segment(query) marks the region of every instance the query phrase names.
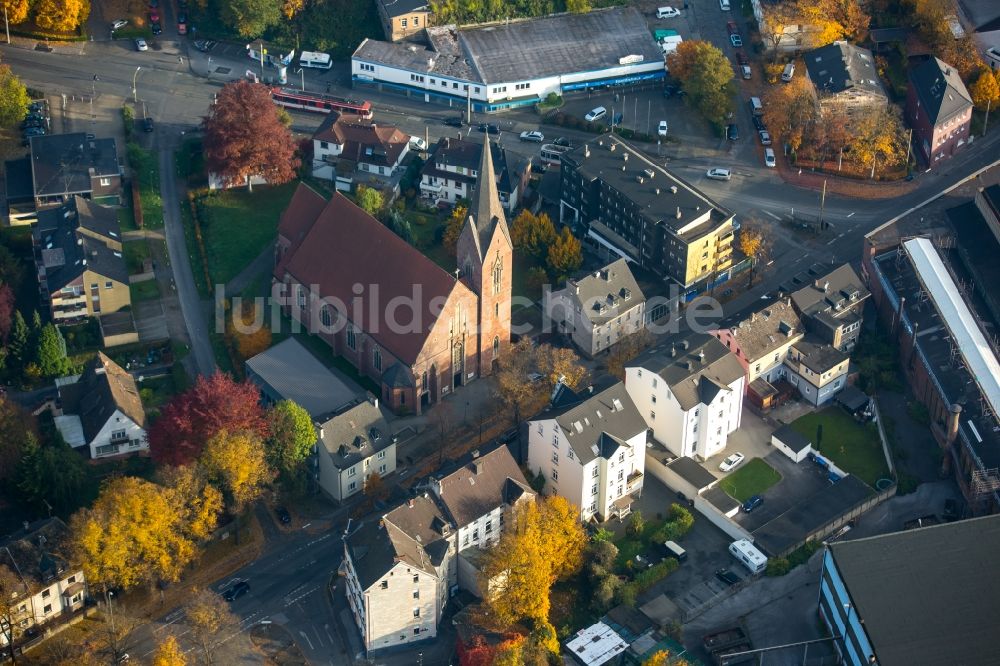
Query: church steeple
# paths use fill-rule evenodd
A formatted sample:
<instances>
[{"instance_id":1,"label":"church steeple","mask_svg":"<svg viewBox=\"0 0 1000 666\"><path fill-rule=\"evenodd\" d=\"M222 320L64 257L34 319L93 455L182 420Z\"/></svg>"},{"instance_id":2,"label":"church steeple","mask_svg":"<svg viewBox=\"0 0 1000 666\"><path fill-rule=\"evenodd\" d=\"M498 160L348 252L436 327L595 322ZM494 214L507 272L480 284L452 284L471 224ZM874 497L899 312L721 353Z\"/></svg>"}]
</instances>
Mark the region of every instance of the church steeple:
<instances>
[{"instance_id":1,"label":"church steeple","mask_svg":"<svg viewBox=\"0 0 1000 666\"><path fill-rule=\"evenodd\" d=\"M492 155L492 147L487 133L484 140L475 192L469 209L470 221L475 230L481 257L483 252L489 247L495 230L499 228L503 234L509 238L509 234L504 211L499 195L496 182L496 175Z\"/></svg>"}]
</instances>

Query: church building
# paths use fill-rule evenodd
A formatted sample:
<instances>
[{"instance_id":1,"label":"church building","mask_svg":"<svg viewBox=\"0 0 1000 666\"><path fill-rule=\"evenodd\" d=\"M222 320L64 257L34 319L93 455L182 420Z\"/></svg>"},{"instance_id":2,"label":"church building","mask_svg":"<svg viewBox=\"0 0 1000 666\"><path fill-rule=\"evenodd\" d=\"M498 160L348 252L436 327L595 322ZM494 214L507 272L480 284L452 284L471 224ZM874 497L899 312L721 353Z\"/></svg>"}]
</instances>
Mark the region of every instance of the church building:
<instances>
[{"instance_id":1,"label":"church building","mask_svg":"<svg viewBox=\"0 0 1000 666\"><path fill-rule=\"evenodd\" d=\"M300 184L280 220L271 294L286 314L326 341L335 352L381 386L381 400L398 412L418 413L464 384L491 373L510 346L512 269L512 241L497 189L496 176L487 137L481 160L478 183L457 246L457 271L451 275L339 192L328 201L306 185Z\"/></svg>"}]
</instances>

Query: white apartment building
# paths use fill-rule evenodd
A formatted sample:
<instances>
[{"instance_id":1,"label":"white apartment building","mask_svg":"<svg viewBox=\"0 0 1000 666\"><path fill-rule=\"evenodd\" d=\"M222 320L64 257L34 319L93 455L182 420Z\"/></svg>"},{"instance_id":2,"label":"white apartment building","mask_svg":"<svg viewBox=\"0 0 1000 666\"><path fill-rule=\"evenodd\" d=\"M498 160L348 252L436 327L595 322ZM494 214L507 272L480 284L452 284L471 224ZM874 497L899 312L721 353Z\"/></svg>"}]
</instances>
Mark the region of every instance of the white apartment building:
<instances>
[{"instance_id":1,"label":"white apartment building","mask_svg":"<svg viewBox=\"0 0 1000 666\"><path fill-rule=\"evenodd\" d=\"M345 538L345 557L340 571L345 577L349 605L367 652L398 646L434 638L454 577L454 530L432 497L419 496L387 513L378 520L369 520Z\"/></svg>"},{"instance_id":2,"label":"white apartment building","mask_svg":"<svg viewBox=\"0 0 1000 666\"><path fill-rule=\"evenodd\" d=\"M625 259L619 259L601 269L576 280L567 280L565 289L546 293L545 313L558 326L558 330L571 338L584 355L590 358L606 350L624 338L643 329L645 316L645 299L629 268Z\"/></svg>"},{"instance_id":3,"label":"white apartment building","mask_svg":"<svg viewBox=\"0 0 1000 666\"><path fill-rule=\"evenodd\" d=\"M658 347L642 355L626 368L625 386L636 407L650 429L654 438L676 456L696 457L705 460L725 450L728 436L740 426L746 381L743 368L737 358L716 337L701 333L691 333L665 346Z\"/></svg>"},{"instance_id":4,"label":"white apartment building","mask_svg":"<svg viewBox=\"0 0 1000 666\"><path fill-rule=\"evenodd\" d=\"M530 469L540 471L547 480L543 492L548 495L560 495L579 508L584 522L594 518L602 522L612 518L622 518L630 513L633 498L639 495L643 486L647 426L622 383L618 382L610 387L578 394L560 384L554 393L552 409L529 422L529 443L528 464Z\"/></svg>"},{"instance_id":5,"label":"white apartment building","mask_svg":"<svg viewBox=\"0 0 1000 666\"><path fill-rule=\"evenodd\" d=\"M15 643L19 642L25 631L34 626L42 626L53 619L82 610L87 596L87 587L82 569L71 565L59 554L67 543L69 536L67 526L59 518L50 518L30 525L25 522L25 529L0 540L0 566L5 567L19 579L22 588L12 592L11 632ZM4 626L0 632L0 646L8 645L8 627Z\"/></svg>"},{"instance_id":6,"label":"white apartment building","mask_svg":"<svg viewBox=\"0 0 1000 666\"><path fill-rule=\"evenodd\" d=\"M383 478L396 470L396 439L380 409L378 399L371 397L360 401L322 423L319 427L319 439L317 450L319 477L318 484L325 494L337 501L342 501L364 490L365 483L369 476L376 474Z\"/></svg>"},{"instance_id":7,"label":"white apartment building","mask_svg":"<svg viewBox=\"0 0 1000 666\"><path fill-rule=\"evenodd\" d=\"M424 164L421 170L420 193L421 197L436 204L441 203L454 204L462 200L471 200L478 181L478 170L482 160L483 142L443 136L437 143L431 156ZM496 178L496 189L503 208L509 213L513 212L528 181L530 166L528 161L507 152L499 142L490 141L490 147Z\"/></svg>"},{"instance_id":8,"label":"white apartment building","mask_svg":"<svg viewBox=\"0 0 1000 666\"><path fill-rule=\"evenodd\" d=\"M469 458L418 486L429 491L386 513L378 521L367 521L345 539L345 556L341 571L346 577L349 603L368 652L435 637L443 609L450 595L460 587L479 595L478 560L484 550L497 541L513 508L521 501L533 501L535 496L507 448L500 446L484 455L474 452Z\"/></svg>"}]
</instances>

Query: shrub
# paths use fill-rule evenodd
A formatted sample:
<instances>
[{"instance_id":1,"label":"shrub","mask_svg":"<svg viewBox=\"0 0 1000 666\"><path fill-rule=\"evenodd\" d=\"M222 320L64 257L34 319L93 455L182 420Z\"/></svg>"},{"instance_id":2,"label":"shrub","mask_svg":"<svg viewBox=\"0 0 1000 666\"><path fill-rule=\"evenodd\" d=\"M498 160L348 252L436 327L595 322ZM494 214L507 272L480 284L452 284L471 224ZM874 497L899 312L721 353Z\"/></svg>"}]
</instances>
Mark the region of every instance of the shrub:
<instances>
[{"instance_id":1,"label":"shrub","mask_svg":"<svg viewBox=\"0 0 1000 666\"><path fill-rule=\"evenodd\" d=\"M635 511L630 515L628 524L626 530L628 534L634 537L640 537L645 526L645 522L640 511Z\"/></svg>"},{"instance_id":2,"label":"shrub","mask_svg":"<svg viewBox=\"0 0 1000 666\"><path fill-rule=\"evenodd\" d=\"M767 567L765 572L767 576L777 577L786 575L792 568L787 558L771 558L768 562Z\"/></svg>"}]
</instances>

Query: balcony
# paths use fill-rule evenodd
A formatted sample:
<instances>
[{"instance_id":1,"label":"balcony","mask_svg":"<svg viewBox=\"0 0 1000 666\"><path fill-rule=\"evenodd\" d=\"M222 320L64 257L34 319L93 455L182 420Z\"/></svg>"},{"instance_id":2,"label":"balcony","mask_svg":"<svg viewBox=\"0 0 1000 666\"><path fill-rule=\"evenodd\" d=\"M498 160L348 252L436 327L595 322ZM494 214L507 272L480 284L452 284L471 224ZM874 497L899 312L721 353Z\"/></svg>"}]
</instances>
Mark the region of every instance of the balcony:
<instances>
[{"instance_id":1,"label":"balcony","mask_svg":"<svg viewBox=\"0 0 1000 666\"><path fill-rule=\"evenodd\" d=\"M638 471L634 471L626 478L626 483L627 493L642 485L644 476L642 472Z\"/></svg>"}]
</instances>

